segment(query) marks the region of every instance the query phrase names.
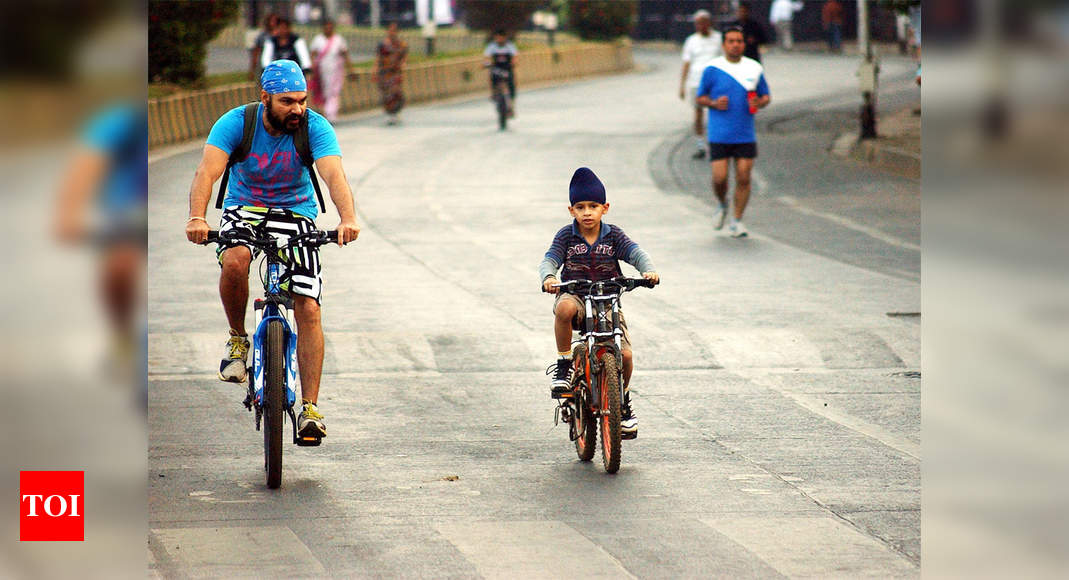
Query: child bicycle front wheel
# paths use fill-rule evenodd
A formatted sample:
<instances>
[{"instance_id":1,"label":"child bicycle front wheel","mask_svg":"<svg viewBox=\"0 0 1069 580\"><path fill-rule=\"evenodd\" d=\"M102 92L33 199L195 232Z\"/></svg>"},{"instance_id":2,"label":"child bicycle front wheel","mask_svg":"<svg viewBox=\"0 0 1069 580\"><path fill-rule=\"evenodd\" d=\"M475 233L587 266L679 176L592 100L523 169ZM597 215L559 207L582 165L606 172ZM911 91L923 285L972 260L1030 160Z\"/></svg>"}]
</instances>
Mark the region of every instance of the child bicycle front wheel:
<instances>
[{"instance_id":1,"label":"child bicycle front wheel","mask_svg":"<svg viewBox=\"0 0 1069 580\"><path fill-rule=\"evenodd\" d=\"M616 473L620 467L622 446L621 441L621 419L619 375L616 357L612 351L606 351L601 354L601 386L599 395L601 400L601 436L603 465L607 473Z\"/></svg>"}]
</instances>

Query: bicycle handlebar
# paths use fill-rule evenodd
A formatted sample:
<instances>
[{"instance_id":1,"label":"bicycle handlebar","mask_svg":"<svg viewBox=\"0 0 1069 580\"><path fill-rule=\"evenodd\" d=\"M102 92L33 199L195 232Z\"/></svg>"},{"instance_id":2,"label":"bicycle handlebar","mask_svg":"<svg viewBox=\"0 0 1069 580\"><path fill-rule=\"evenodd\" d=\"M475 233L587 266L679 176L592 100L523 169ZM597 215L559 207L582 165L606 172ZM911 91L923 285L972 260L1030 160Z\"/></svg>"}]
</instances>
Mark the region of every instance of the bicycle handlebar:
<instances>
[{"instance_id":1,"label":"bicycle handlebar","mask_svg":"<svg viewBox=\"0 0 1069 580\"><path fill-rule=\"evenodd\" d=\"M577 291L582 294L590 293L591 288L596 284L606 284L627 292L639 287L653 288L655 285L653 281L643 278L619 277L601 281L581 280L572 280L552 285L552 287L559 288L569 288ZM541 291L546 292L544 286Z\"/></svg>"},{"instance_id":2,"label":"bicycle handlebar","mask_svg":"<svg viewBox=\"0 0 1069 580\"><path fill-rule=\"evenodd\" d=\"M210 230L204 244L212 243L241 242L266 250L304 245L309 246L320 246L338 241L338 230L317 230L300 234L283 239L268 235L264 237L255 237L245 230L235 229L224 232L216 230Z\"/></svg>"}]
</instances>

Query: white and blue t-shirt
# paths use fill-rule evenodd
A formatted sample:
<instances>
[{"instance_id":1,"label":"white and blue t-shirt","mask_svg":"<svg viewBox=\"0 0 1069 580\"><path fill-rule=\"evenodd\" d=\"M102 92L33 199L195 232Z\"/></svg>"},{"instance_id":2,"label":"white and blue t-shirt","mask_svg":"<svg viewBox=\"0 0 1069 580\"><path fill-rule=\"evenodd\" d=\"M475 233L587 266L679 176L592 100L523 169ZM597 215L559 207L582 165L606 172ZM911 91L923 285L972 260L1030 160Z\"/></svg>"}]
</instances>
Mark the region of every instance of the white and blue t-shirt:
<instances>
[{"instance_id":1,"label":"white and blue t-shirt","mask_svg":"<svg viewBox=\"0 0 1069 580\"><path fill-rule=\"evenodd\" d=\"M314 219L319 212L311 181L294 145L292 135L284 133L277 137L271 136L262 124L263 103L257 109L257 120L249 156L243 161L233 166L223 207L241 206L245 205L288 209L298 214ZM241 143L244 130L244 104L227 112L215 123L206 142L229 154ZM333 127L323 116L307 108L310 148L314 160L333 155L342 156Z\"/></svg>"},{"instance_id":2,"label":"white and blue t-shirt","mask_svg":"<svg viewBox=\"0 0 1069 580\"><path fill-rule=\"evenodd\" d=\"M708 117L707 138L710 143L749 143L756 142L754 115L750 113L747 95L748 91L754 91L760 96L769 95L769 89L764 77L762 64L752 59L743 56L739 62L733 63L722 56L711 61L704 71L697 92L697 96L707 96L714 100L722 96L728 96L728 110L722 111L708 107Z\"/></svg>"}]
</instances>

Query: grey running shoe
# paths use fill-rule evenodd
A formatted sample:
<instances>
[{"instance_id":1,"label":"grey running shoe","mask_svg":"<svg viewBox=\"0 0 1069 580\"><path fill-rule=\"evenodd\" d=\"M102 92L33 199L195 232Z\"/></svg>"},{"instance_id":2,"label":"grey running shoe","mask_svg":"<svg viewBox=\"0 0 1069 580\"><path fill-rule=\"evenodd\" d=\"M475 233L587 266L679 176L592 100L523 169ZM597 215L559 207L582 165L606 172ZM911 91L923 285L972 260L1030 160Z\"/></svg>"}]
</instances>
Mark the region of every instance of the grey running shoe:
<instances>
[{"instance_id":1,"label":"grey running shoe","mask_svg":"<svg viewBox=\"0 0 1069 580\"><path fill-rule=\"evenodd\" d=\"M246 364L250 343L246 336L238 336L232 329L231 335L226 344L226 352L220 364L218 375L219 379L226 382L240 383L245 381L247 374L247 368Z\"/></svg>"},{"instance_id":2,"label":"grey running shoe","mask_svg":"<svg viewBox=\"0 0 1069 580\"><path fill-rule=\"evenodd\" d=\"M741 221L736 221L731 224L730 229L732 237L738 238L747 237L749 232Z\"/></svg>"},{"instance_id":3,"label":"grey running shoe","mask_svg":"<svg viewBox=\"0 0 1069 580\"><path fill-rule=\"evenodd\" d=\"M724 226L727 215L727 207L723 205L719 205L713 216L714 230L721 230Z\"/></svg>"}]
</instances>

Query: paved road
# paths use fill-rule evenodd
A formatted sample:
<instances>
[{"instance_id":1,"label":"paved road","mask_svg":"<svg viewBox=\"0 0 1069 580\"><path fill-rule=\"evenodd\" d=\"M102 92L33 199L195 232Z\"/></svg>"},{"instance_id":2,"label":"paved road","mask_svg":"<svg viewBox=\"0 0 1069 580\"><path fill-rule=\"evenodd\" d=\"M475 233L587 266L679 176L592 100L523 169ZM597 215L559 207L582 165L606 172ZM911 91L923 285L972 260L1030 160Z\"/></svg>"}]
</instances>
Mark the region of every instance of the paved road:
<instances>
[{"instance_id":1,"label":"paved road","mask_svg":"<svg viewBox=\"0 0 1069 580\"><path fill-rule=\"evenodd\" d=\"M812 211L834 214L847 202L810 194L806 182L834 182L838 165L824 164L827 130L798 150L799 132L762 134L761 185L751 207L751 239L737 241L711 231L706 193L667 182L650 165L685 128L687 112L673 95L679 67L675 54L640 53L643 72L521 92L515 126L497 133L490 105L482 98L406 110L402 127L387 127L380 115L353 116L338 126L364 232L355 246L325 249L326 378L321 403L331 431L322 448L287 448L283 488L264 490L261 442L235 388L212 377L225 335L211 251L184 243L185 196L198 152L180 152L152 162L150 238L150 567L159 576L549 577L562 575L660 577L917 577L920 561L920 327L917 318L886 315L920 310L920 287L901 253L919 238L919 214L848 215L851 221L816 219ZM535 268L556 229L568 222L566 195L569 176L580 164L592 167L605 181L613 208L607 216L643 245L658 264L664 284L625 297L638 362L633 384L641 438L625 443L623 467L615 476L576 460L563 427L554 428L545 369L553 357L549 298L538 293ZM824 94L854 90L853 59L789 54L767 64L777 107L820 107ZM895 176L870 173L864 182L842 183L843 195L870 204L910 189ZM793 213L795 233L809 228L831 232L842 255L764 220ZM855 221L878 242L850 250ZM850 251L895 264L896 273L855 261ZM889 76L908 70L907 62L885 62ZM799 183L779 177L788 161Z\"/></svg>"}]
</instances>

